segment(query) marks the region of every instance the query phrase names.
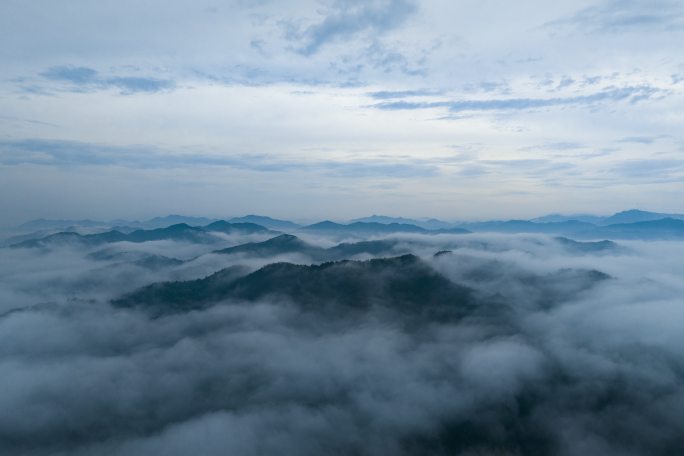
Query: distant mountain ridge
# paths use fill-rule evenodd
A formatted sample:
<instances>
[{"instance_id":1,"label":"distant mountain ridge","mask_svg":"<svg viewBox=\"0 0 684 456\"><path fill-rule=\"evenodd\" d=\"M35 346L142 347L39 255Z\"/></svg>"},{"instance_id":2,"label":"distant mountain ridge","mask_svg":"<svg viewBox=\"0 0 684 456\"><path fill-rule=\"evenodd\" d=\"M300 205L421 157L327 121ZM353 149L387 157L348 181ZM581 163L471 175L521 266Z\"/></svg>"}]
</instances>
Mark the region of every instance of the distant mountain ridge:
<instances>
[{"instance_id":1,"label":"distant mountain ridge","mask_svg":"<svg viewBox=\"0 0 684 456\"><path fill-rule=\"evenodd\" d=\"M412 224L398 223L362 222L355 222L348 224L342 224L327 220L300 228L301 231L309 232L328 233L355 234L362 234L367 235L371 234L404 233L412 233L435 234L441 233L464 234L471 232L463 228L457 227L446 229L439 229L429 230Z\"/></svg>"},{"instance_id":2,"label":"distant mountain ridge","mask_svg":"<svg viewBox=\"0 0 684 456\"><path fill-rule=\"evenodd\" d=\"M406 249L398 248L399 240L382 240L364 241L352 243L341 243L329 248L318 247L308 243L293 235L283 234L262 242L252 242L214 251L213 254L230 255L242 254L250 256L267 258L287 254L301 254L309 257L316 261L337 261L364 254L371 255L393 255L409 253Z\"/></svg>"},{"instance_id":3,"label":"distant mountain ridge","mask_svg":"<svg viewBox=\"0 0 684 456\"><path fill-rule=\"evenodd\" d=\"M164 240L180 240L201 243L210 243L217 240L210 234L217 232L228 234L278 234L260 225L248 223L239 223L233 224L223 221L217 221L202 227L196 227L183 223L172 225L167 227L148 230L141 229L126 233L115 230L102 233L82 235L74 232L60 232L43 238L29 240L10 245L14 248L32 248L69 243L78 243L90 246L123 241L137 243Z\"/></svg>"},{"instance_id":4,"label":"distant mountain ridge","mask_svg":"<svg viewBox=\"0 0 684 456\"><path fill-rule=\"evenodd\" d=\"M119 219L107 221L100 221L87 219L77 220L43 219L38 219L29 221L22 224L17 227L21 230L28 231L34 231L52 229L61 229L82 227L85 228L102 228L120 226L124 226L134 228L148 229L163 228L176 224L186 224L192 226L203 226L218 220L213 218L186 216L173 214L165 216L156 217L143 221L134 221Z\"/></svg>"},{"instance_id":5,"label":"distant mountain ridge","mask_svg":"<svg viewBox=\"0 0 684 456\"><path fill-rule=\"evenodd\" d=\"M680 214L658 213L633 209L630 210L619 212L609 217L605 218L601 224L606 225L626 223L632 223L654 221L667 218L668 219L684 220L684 214Z\"/></svg>"},{"instance_id":6,"label":"distant mountain ridge","mask_svg":"<svg viewBox=\"0 0 684 456\"><path fill-rule=\"evenodd\" d=\"M483 232L492 231L496 232L517 233L569 233L592 229L596 226L590 223L571 220L560 222L537 223L525 220L508 220L506 221L499 221L477 222L462 224L458 227L477 232Z\"/></svg>"},{"instance_id":7,"label":"distant mountain ridge","mask_svg":"<svg viewBox=\"0 0 684 456\"><path fill-rule=\"evenodd\" d=\"M460 228L465 232L532 233L568 236L586 239L602 238L629 239L677 239L684 238L684 229L679 224L661 221L666 219L684 221L684 214L661 213L632 209L605 216L586 214L576 214L572 215L552 214L527 220L494 220L460 223L436 222L447 224L451 229L429 229L420 225L420 221L414 219L377 215L356 219L354 223L384 224L398 232L421 232L416 228L424 228L428 233L453 232ZM316 228L317 231L327 231L342 230L351 232L360 230L352 225L345 225L323 222L302 229ZM630 227L624 226L610 227L614 225L634 225ZM374 231L381 232L386 230L376 228Z\"/></svg>"},{"instance_id":8,"label":"distant mountain ridge","mask_svg":"<svg viewBox=\"0 0 684 456\"><path fill-rule=\"evenodd\" d=\"M271 229L280 230L295 230L301 226L288 220L281 220L272 218L267 216L253 215L247 215L242 217L234 217L228 220L230 223L237 223L244 222L257 224Z\"/></svg>"},{"instance_id":9,"label":"distant mountain ridge","mask_svg":"<svg viewBox=\"0 0 684 456\"><path fill-rule=\"evenodd\" d=\"M148 229L163 228L177 224L184 224L201 227L221 220L233 223L250 223L257 224L270 229L279 230L295 230L301 226L288 220L282 220L260 215L249 215L224 219L169 214L171 215L161 216L142 221L118 219L106 221L86 219L77 220L61 219L39 219L31 220L21 224L16 229L22 232L46 230L63 230L69 228L111 228L119 226L134 229Z\"/></svg>"},{"instance_id":10,"label":"distant mountain ridge","mask_svg":"<svg viewBox=\"0 0 684 456\"><path fill-rule=\"evenodd\" d=\"M335 261L356 258L362 254L371 257L404 255L412 252L412 246L404 240L390 238L352 242L343 242L328 248L319 247L290 234L283 234L261 242L251 242L213 251L212 254L225 255L241 255L256 258L271 258L279 255L296 254L304 255L316 262ZM623 251L622 247L611 241L577 241L563 237L555 237L553 240L569 252L577 254L596 253L617 253ZM451 248L472 247L472 243L467 241L456 244ZM478 242L478 247L483 247L483 242ZM437 252L437 256L443 252Z\"/></svg>"},{"instance_id":11,"label":"distant mountain ridge","mask_svg":"<svg viewBox=\"0 0 684 456\"><path fill-rule=\"evenodd\" d=\"M372 216L354 219L349 222L375 223L390 224L403 224L414 225L428 230L443 229L447 229L452 228L458 224L452 223L441 220L435 219L434 218L425 220L400 217L393 217L378 215L372 215Z\"/></svg>"},{"instance_id":12,"label":"distant mountain ridge","mask_svg":"<svg viewBox=\"0 0 684 456\"><path fill-rule=\"evenodd\" d=\"M300 228L303 231L338 231L363 233L378 232L402 232L421 233L427 231L419 226L409 224L395 223L361 222L356 222L348 224L341 224L327 220Z\"/></svg>"},{"instance_id":13,"label":"distant mountain ridge","mask_svg":"<svg viewBox=\"0 0 684 456\"><path fill-rule=\"evenodd\" d=\"M87 227L99 227L108 226L108 222L97 221L88 219L76 220L46 219L41 218L41 219L30 220L18 226L19 229L29 231L34 231L54 229L65 229L76 226ZM125 221L115 221L126 223Z\"/></svg>"},{"instance_id":14,"label":"distant mountain ridge","mask_svg":"<svg viewBox=\"0 0 684 456\"><path fill-rule=\"evenodd\" d=\"M223 220L175 215L154 218L143 222L128 222L121 220L102 222L87 219L81 220L54 220L38 219L21 225L25 230L32 229L34 233L22 234L4 239L3 245L29 245L40 238L69 242L78 239L88 242L115 242L119 239L137 242L136 238L154 238L155 234L139 232L160 229L169 229L175 225L187 227L182 230L187 234L194 228L234 232L239 229L249 231L258 226L267 230L292 233L300 231L306 233L357 237L398 233L417 234L464 234L473 232L520 233L533 233L589 239L602 237L620 239L675 239L684 238L684 230L679 224L671 222L657 222L663 220L684 221L684 214L669 214L632 209L605 216L582 214L568 215L552 214L527 220L495 220L461 223L451 223L435 219L424 220L376 215L360 218L346 224L327 220L304 226L292 222L259 215L249 215ZM104 232L108 225L115 222L119 224ZM201 242L200 235L195 234L196 241ZM56 227L62 227L60 232L55 233ZM632 225L631 227L613 225ZM194 235L188 235L189 241Z\"/></svg>"},{"instance_id":15,"label":"distant mountain ridge","mask_svg":"<svg viewBox=\"0 0 684 456\"><path fill-rule=\"evenodd\" d=\"M570 215L556 214L551 214L543 216L534 218L529 220L530 222L539 223L558 223L570 221L576 221L595 224L599 224L605 217L595 215L587 214L574 214Z\"/></svg>"},{"instance_id":16,"label":"distant mountain ridge","mask_svg":"<svg viewBox=\"0 0 684 456\"><path fill-rule=\"evenodd\" d=\"M297 237L289 234L283 234L262 242L252 242L214 251L212 253L225 255L236 254L247 254L262 257L269 257L282 254L291 253L301 253L316 256L320 255L325 249L308 244Z\"/></svg>"},{"instance_id":17,"label":"distant mountain ridge","mask_svg":"<svg viewBox=\"0 0 684 456\"><path fill-rule=\"evenodd\" d=\"M642 221L629 223L617 223L599 227L594 230L584 233L578 233L578 237L605 237L619 239L640 239L644 240L649 239L684 239L684 219L662 218L662 219Z\"/></svg>"},{"instance_id":18,"label":"distant mountain ridge","mask_svg":"<svg viewBox=\"0 0 684 456\"><path fill-rule=\"evenodd\" d=\"M622 223L632 223L648 221L653 221L661 219L668 218L684 220L684 214L676 214L652 212L634 209L622 211L609 216L602 216L583 214L572 215L552 214L532 219L530 221L539 223L558 222L564 222L573 220L590 223L597 225L608 225Z\"/></svg>"}]
</instances>

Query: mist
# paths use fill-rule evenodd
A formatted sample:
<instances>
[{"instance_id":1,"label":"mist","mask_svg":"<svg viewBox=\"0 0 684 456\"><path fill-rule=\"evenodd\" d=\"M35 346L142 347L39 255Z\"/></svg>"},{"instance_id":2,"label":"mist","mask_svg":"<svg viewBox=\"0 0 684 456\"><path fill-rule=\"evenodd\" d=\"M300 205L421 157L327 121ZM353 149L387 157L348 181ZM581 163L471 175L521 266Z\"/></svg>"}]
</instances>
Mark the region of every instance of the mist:
<instances>
[{"instance_id":1,"label":"mist","mask_svg":"<svg viewBox=\"0 0 684 456\"><path fill-rule=\"evenodd\" d=\"M623 242L607 252L579 253L550 237L522 235L394 235L381 239L397 241L391 252L416 254L430 269L469 290L476 305L461 318L440 320L418 319L397 310L391 302L377 302L360 313L349 314L321 301L321 309L304 307L289 295L253 300L219 299L202 309L151 317L142 308L119 308L111 300L155 282L193 280L229 266L243 265L248 273L275 261L315 264L302 253L265 258L208 253L206 247L174 242L112 245L114 251L153 253L183 259L183 263L154 268L135 265L135 258L93 259L92 252L102 248L61 247L47 250L4 249L0 278L0 453L40 455L331 454L557 454L561 455L642 454L674 454L684 442L684 354L683 282L678 271L684 270L684 246L675 242ZM327 249L335 242L310 236L305 241ZM366 260L373 255L360 255L351 261Z\"/></svg>"}]
</instances>

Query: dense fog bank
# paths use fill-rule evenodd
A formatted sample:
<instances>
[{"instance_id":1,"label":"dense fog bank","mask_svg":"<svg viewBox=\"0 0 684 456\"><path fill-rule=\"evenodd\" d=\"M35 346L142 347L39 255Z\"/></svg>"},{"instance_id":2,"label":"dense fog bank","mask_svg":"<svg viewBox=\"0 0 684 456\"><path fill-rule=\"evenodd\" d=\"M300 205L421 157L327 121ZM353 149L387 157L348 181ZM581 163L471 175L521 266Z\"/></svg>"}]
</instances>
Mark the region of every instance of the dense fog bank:
<instances>
[{"instance_id":1,"label":"dense fog bank","mask_svg":"<svg viewBox=\"0 0 684 456\"><path fill-rule=\"evenodd\" d=\"M675 454L684 444L684 280L684 244L676 242L622 242L613 245L575 244L545 236L513 235L400 235L372 238L385 243L333 249L338 243L322 236L301 236L305 247L266 257L246 248L223 254L189 242L114 243L106 247L62 246L45 249L1 249L0 282L0 453L33 455L338 454L487 454L632 455ZM152 284L174 280L181 288L223 269L243 265L240 274L201 308L150 315L143 299L125 308L111 303ZM289 261L301 266L288 271L288 287L260 268L277 261ZM331 253L351 252L347 262L326 263ZM265 239L231 239L222 248ZM448 313L424 313L428 301ZM462 291L437 294L425 284ZM258 295L244 292L247 283L260 288ZM411 261L390 259L412 253ZM357 299L342 299L353 291Z\"/></svg>"}]
</instances>

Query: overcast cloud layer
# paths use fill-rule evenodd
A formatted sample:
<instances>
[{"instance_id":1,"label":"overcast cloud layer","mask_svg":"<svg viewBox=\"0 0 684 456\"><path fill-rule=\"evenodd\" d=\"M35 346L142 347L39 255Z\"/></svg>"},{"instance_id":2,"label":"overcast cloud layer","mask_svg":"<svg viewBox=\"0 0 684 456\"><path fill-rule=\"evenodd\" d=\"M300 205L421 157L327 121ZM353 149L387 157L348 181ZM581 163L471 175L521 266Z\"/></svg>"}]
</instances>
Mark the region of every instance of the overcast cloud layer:
<instances>
[{"instance_id":1,"label":"overcast cloud layer","mask_svg":"<svg viewBox=\"0 0 684 456\"><path fill-rule=\"evenodd\" d=\"M40 216L64 218L144 217L172 212L221 216L260 212L292 217L355 217L378 211L394 215L463 218L534 216L553 211L608 213L632 207L664 211L684 211L681 201L684 139L681 134L684 73L684 5L676 0L620 0L553 2L530 0L520 2L379 0L371 1L170 1L68 2L5 0L0 6L0 205L5 225Z\"/></svg>"}]
</instances>

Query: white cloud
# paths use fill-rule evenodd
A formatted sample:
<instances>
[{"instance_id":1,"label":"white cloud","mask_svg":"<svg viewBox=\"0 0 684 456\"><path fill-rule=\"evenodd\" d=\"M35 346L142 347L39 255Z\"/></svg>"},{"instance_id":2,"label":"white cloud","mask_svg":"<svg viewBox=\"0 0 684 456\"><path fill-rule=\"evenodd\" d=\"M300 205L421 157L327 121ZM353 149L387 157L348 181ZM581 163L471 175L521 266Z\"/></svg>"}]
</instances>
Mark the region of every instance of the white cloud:
<instances>
[{"instance_id":1,"label":"white cloud","mask_svg":"<svg viewBox=\"0 0 684 456\"><path fill-rule=\"evenodd\" d=\"M621 162L674 160L680 152L682 88L675 77L683 66L678 46L682 33L662 11L638 2L623 2L616 11L612 2L576 2L560 4L530 0L523 3L431 1L427 2L381 1L370 4L303 0L298 2L260 1L220 5L191 2L120 2L113 6L74 1L67 7L51 2L4 1L0 8L0 58L5 78L0 81L0 137L5 140L60 140L99 144L105 147L140 146L139 163L155 159L141 151L157 149L175 156L181 154L218 155L227 162L255 156L254 170L260 167L259 156L276 157L281 163L344 162L347 172L373 163L416 163L416 171L380 180L377 175L328 178L328 170L307 173L306 180L341 196L373 202L377 207L394 206L392 194L376 188L389 185L406 189L406 215L445 215L463 217L499 205L522 212L533 205L535 214L547 209L613 211L641 201L656 203L682 187L676 180L653 182L636 192L630 186L643 184L643 176L627 172ZM546 180L530 180L529 169L491 170L491 160L547 160ZM299 200L308 202L310 212L324 215L327 204L305 193L307 189L292 180L288 206L295 217ZM477 146L478 153L464 166L454 165L452 146L465 147ZM585 147L560 159L558 152L534 146L578 142ZM615 17L644 19L639 23L597 32L597 22L615 21ZM256 174L249 180L257 182L266 199L284 195L269 193L271 174ZM378 112L377 105L399 102L429 109ZM199 188L207 173L196 168L184 177ZM55 171L24 168L23 175L30 180ZM653 143L618 141L630 137L669 138ZM433 160L438 171L427 175L420 167ZM662 1L659 6L676 14L677 4ZM597 202L594 189L599 184L607 188ZM4 164L5 175L17 171ZM198 199L204 193L188 188ZM6 214L17 210L8 204Z\"/></svg>"}]
</instances>

